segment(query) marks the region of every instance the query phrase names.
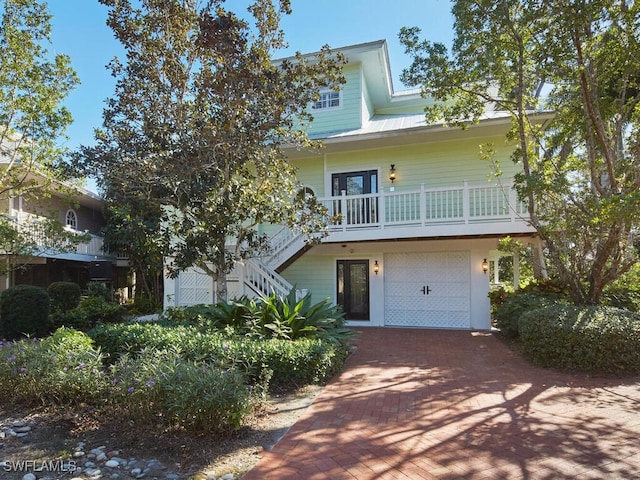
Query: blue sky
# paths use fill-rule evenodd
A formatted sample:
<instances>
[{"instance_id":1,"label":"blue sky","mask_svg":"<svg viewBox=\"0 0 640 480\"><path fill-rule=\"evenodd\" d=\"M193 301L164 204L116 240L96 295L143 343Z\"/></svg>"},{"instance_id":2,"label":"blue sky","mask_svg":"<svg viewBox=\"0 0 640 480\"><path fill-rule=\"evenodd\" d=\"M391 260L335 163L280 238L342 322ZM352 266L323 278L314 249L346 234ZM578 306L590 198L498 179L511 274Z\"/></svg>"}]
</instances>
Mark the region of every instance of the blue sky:
<instances>
[{"instance_id":1,"label":"blue sky","mask_svg":"<svg viewBox=\"0 0 640 480\"><path fill-rule=\"evenodd\" d=\"M450 13L450 0L291 0L293 13L283 19L282 25L290 48L277 57L284 57L299 51L306 53L317 51L322 45L327 44L334 48L384 39L388 42L392 74L396 91L404 88L398 80L401 70L411 62L399 44L398 33L402 26L420 26L426 39L447 44L451 43L453 20ZM69 138L65 145L73 149L81 145L91 145L93 141L93 129L101 125L102 111L105 99L112 96L115 82L105 67L114 56L122 56L122 49L105 23L108 9L94 0L48 0L49 10L53 16L51 52L68 54L71 58L72 64L80 79L81 83L65 102L75 121L67 130ZM248 0L227 0L226 7L239 13L244 13Z\"/></svg>"}]
</instances>

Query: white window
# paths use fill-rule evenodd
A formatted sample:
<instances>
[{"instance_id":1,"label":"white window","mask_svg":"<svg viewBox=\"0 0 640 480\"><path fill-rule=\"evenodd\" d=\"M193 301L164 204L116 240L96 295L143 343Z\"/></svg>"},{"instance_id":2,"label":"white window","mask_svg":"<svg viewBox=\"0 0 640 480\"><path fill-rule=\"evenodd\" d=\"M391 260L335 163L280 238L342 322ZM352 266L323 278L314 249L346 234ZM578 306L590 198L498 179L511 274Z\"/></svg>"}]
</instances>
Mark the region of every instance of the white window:
<instances>
[{"instance_id":1,"label":"white window","mask_svg":"<svg viewBox=\"0 0 640 480\"><path fill-rule=\"evenodd\" d=\"M313 110L321 110L336 109L341 107L341 91L337 92L333 90L323 90L319 92L319 98L313 105Z\"/></svg>"},{"instance_id":2,"label":"white window","mask_svg":"<svg viewBox=\"0 0 640 480\"><path fill-rule=\"evenodd\" d=\"M78 225L77 216L76 212L71 209L67 211L65 220L65 224L67 228L73 230L77 230Z\"/></svg>"}]
</instances>

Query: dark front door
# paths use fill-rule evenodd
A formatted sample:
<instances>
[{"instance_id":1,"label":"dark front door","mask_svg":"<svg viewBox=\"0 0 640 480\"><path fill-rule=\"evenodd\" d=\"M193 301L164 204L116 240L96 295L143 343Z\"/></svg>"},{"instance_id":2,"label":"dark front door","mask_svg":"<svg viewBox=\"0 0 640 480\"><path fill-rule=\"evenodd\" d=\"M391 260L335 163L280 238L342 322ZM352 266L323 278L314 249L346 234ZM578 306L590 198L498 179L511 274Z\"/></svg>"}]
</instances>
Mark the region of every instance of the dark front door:
<instances>
[{"instance_id":1,"label":"dark front door","mask_svg":"<svg viewBox=\"0 0 640 480\"><path fill-rule=\"evenodd\" d=\"M369 307L369 260L337 260L337 303L342 306L348 320L370 320Z\"/></svg>"}]
</instances>

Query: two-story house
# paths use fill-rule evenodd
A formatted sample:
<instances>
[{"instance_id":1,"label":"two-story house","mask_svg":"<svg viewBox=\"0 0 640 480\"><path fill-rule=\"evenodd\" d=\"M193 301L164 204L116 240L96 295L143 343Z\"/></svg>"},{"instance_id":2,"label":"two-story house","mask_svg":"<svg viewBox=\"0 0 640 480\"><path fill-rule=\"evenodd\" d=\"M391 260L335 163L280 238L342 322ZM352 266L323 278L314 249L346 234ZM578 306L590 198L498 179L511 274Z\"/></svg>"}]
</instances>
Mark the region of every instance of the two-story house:
<instances>
[{"instance_id":1,"label":"two-story house","mask_svg":"<svg viewBox=\"0 0 640 480\"><path fill-rule=\"evenodd\" d=\"M83 289L89 281L102 282L114 288L120 288L127 285L127 260L103 251L103 241L101 231L105 224L104 209L104 201L96 194L84 188L67 185L53 181L48 188L48 195L37 197L26 195L7 196L0 204L0 215L12 222L15 228L32 241L35 246L29 255L17 257L4 255L2 261L6 262L8 273L0 278L0 291L19 284L28 284L45 288L52 283L58 281L68 281L77 283ZM82 235L84 241L74 246L52 247L52 243L46 236L50 234L45 227L44 218L55 218L71 235ZM31 173L29 177L38 178L37 174Z\"/></svg>"},{"instance_id":2,"label":"two-story house","mask_svg":"<svg viewBox=\"0 0 640 480\"><path fill-rule=\"evenodd\" d=\"M394 93L385 40L341 48L349 63L344 68L346 81L340 92L324 91L312 107L314 120L308 132L313 139L321 139L326 147L319 153L290 150L288 160L297 167L304 194L315 195L338 220L320 244L308 245L291 230L265 227L272 239L273 255L267 258L251 260L238 267L229 294L263 295L274 291L285 294L292 287L311 292L314 302L327 298L344 307L350 325L479 329L490 329L488 268L498 258L497 241L507 235L534 239L534 229L526 222L526 209L509 185L516 168L509 159L514 147L504 140L511 123L508 114L489 108L481 121L464 130L425 122L424 109L427 101L418 90ZM193 268L180 274L176 280L165 280L165 306L213 302L212 280ZM491 178L491 165L479 156L479 145L491 143L504 171L499 182Z\"/></svg>"}]
</instances>

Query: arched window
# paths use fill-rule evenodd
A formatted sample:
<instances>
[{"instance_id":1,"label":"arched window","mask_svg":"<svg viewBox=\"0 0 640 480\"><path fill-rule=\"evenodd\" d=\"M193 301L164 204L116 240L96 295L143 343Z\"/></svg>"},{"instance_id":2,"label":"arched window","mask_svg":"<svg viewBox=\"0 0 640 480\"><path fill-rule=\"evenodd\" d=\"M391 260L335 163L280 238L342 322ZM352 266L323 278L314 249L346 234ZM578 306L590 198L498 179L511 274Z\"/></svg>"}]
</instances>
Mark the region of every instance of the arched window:
<instances>
[{"instance_id":1,"label":"arched window","mask_svg":"<svg viewBox=\"0 0 640 480\"><path fill-rule=\"evenodd\" d=\"M78 226L77 215L75 211L71 209L69 209L66 214L65 223L65 224L68 229L77 230Z\"/></svg>"},{"instance_id":2,"label":"arched window","mask_svg":"<svg viewBox=\"0 0 640 480\"><path fill-rule=\"evenodd\" d=\"M296 195L296 199L299 200L304 200L310 197L315 197L315 192L309 187L305 186L298 191Z\"/></svg>"}]
</instances>

